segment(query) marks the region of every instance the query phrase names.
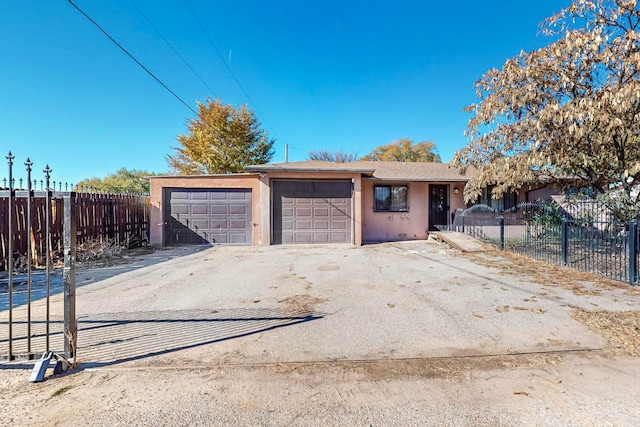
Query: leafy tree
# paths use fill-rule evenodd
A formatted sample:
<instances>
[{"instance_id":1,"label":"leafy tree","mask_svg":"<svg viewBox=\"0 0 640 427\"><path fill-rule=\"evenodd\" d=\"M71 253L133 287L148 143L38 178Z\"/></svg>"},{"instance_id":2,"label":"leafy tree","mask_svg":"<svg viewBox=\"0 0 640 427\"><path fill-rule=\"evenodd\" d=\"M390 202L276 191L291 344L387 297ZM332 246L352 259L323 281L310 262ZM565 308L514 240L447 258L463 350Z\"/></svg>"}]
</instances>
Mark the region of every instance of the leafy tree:
<instances>
[{"instance_id":1,"label":"leafy tree","mask_svg":"<svg viewBox=\"0 0 640 427\"><path fill-rule=\"evenodd\" d=\"M76 185L76 189L80 191L95 191L107 193L120 194L126 193L133 194L149 194L149 182L144 177L156 175L155 173L135 169L129 170L125 168L120 168L114 174L109 174L104 178L95 177L82 180Z\"/></svg>"},{"instance_id":2,"label":"leafy tree","mask_svg":"<svg viewBox=\"0 0 640 427\"><path fill-rule=\"evenodd\" d=\"M242 172L247 165L268 163L273 155L273 145L275 141L269 138L267 132L260 128L260 124L253 112L244 105L240 107L225 105L219 100L207 99L205 103L198 102L198 116L188 121L186 134L182 134L177 137L180 147L173 147L177 152L173 155L167 155L166 159L173 173L189 175L204 174L213 174Z\"/></svg>"},{"instance_id":3,"label":"leafy tree","mask_svg":"<svg viewBox=\"0 0 640 427\"><path fill-rule=\"evenodd\" d=\"M333 152L332 152L325 149L321 150L312 150L307 153L307 160L320 160L339 163L343 163L352 162L357 160L358 156L357 152L352 151L348 152L340 150Z\"/></svg>"},{"instance_id":4,"label":"leafy tree","mask_svg":"<svg viewBox=\"0 0 640 427\"><path fill-rule=\"evenodd\" d=\"M494 184L493 195L498 197L542 176L560 178L578 178L597 194L607 193L611 188L620 187L629 197L640 176L640 61L640 11L635 0L574 0L571 5L548 18L542 24L544 33L555 38L547 46L531 52L524 52L506 61L502 68L488 70L474 85L479 101L464 109L473 115L468 124L469 145L455 154L452 164L464 167L474 165L478 172L465 188L465 200L474 200L485 185Z\"/></svg>"},{"instance_id":5,"label":"leafy tree","mask_svg":"<svg viewBox=\"0 0 640 427\"><path fill-rule=\"evenodd\" d=\"M434 142L426 141L415 144L411 139L404 138L399 140L395 141L390 144L377 147L368 154L363 157L363 160L378 161L422 162L442 162Z\"/></svg>"}]
</instances>

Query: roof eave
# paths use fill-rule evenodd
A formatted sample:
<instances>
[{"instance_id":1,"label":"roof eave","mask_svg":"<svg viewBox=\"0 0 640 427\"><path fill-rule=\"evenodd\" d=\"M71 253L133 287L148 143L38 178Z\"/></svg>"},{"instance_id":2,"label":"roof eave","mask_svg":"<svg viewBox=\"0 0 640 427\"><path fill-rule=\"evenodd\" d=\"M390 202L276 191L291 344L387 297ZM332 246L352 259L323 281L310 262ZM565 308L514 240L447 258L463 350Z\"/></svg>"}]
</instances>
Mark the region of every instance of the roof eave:
<instances>
[{"instance_id":1,"label":"roof eave","mask_svg":"<svg viewBox=\"0 0 640 427\"><path fill-rule=\"evenodd\" d=\"M373 174L375 171L375 169L370 169L348 168L343 169L329 168L307 168L285 167L275 167L252 166L245 168L249 171L262 172L313 172L340 173L352 173Z\"/></svg>"}]
</instances>

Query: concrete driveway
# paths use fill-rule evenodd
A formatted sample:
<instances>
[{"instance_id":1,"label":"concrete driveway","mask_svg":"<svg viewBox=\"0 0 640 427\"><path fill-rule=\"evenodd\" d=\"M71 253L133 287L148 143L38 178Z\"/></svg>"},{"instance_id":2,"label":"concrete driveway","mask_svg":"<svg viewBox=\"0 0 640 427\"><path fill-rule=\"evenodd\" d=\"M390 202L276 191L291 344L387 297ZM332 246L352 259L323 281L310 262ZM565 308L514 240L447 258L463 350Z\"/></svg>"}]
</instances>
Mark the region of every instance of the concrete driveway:
<instances>
[{"instance_id":1,"label":"concrete driveway","mask_svg":"<svg viewBox=\"0 0 640 427\"><path fill-rule=\"evenodd\" d=\"M356 247L340 246L215 247L128 272L79 288L77 310L80 320L79 355L85 363L102 365L165 356L172 358L184 356L204 363L227 362L266 362L427 357L510 354L551 351L603 349L608 346L605 339L592 333L571 317L572 308L620 310L638 310L640 299L619 289L612 289L598 295L578 295L561 287L547 286L476 264L468 257L433 243L421 241ZM92 272L81 272L77 278L80 285L93 278Z\"/></svg>"},{"instance_id":2,"label":"concrete driveway","mask_svg":"<svg viewBox=\"0 0 640 427\"><path fill-rule=\"evenodd\" d=\"M128 265L78 271L77 312L80 317L78 343L79 370L35 384L29 383L24 365L4 365L0 379L0 425L142 425L385 426L640 425L640 390L635 382L640 373L640 360L618 350L618 345L593 332L572 317L575 310L639 311L640 293L625 286L606 285L569 270L549 270L544 265L524 260L525 268L497 252L467 255L430 242L423 241L363 246L307 246L172 248L135 258ZM61 310L60 294L53 298L54 310Z\"/></svg>"}]
</instances>

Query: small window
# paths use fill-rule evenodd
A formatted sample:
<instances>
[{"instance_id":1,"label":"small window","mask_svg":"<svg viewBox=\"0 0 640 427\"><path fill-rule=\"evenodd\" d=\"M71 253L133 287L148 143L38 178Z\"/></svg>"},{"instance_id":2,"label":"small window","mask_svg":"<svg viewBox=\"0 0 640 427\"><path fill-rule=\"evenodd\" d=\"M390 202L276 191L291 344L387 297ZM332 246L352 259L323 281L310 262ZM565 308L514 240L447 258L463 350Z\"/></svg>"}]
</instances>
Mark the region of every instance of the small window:
<instances>
[{"instance_id":1,"label":"small window","mask_svg":"<svg viewBox=\"0 0 640 427\"><path fill-rule=\"evenodd\" d=\"M374 212L408 212L408 185L374 185Z\"/></svg>"},{"instance_id":2,"label":"small window","mask_svg":"<svg viewBox=\"0 0 640 427\"><path fill-rule=\"evenodd\" d=\"M498 199L493 199L492 195L492 191L495 186L491 185L484 188L481 196L476 199L475 203L468 204L467 207L471 207L475 204L482 204L487 205L499 211L504 211L512 208L517 206L518 201L518 197L517 193L513 192L504 193L502 197Z\"/></svg>"}]
</instances>

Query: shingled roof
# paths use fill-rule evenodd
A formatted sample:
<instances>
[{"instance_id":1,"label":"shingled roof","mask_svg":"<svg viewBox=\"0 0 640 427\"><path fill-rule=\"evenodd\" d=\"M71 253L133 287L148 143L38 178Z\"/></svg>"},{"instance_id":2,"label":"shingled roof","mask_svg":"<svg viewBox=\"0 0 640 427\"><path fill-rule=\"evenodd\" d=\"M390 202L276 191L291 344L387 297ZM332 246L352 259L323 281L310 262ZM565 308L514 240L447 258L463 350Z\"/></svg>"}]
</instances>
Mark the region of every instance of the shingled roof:
<instances>
[{"instance_id":1,"label":"shingled roof","mask_svg":"<svg viewBox=\"0 0 640 427\"><path fill-rule=\"evenodd\" d=\"M287 172L351 172L360 173L373 179L384 180L425 181L456 181L465 182L475 175L475 170L469 168L463 176L458 169L451 167L446 163L422 162L394 162L372 161L359 161L343 163L339 163L315 160L310 161L294 162L248 166L246 170L252 172L282 171Z\"/></svg>"}]
</instances>

